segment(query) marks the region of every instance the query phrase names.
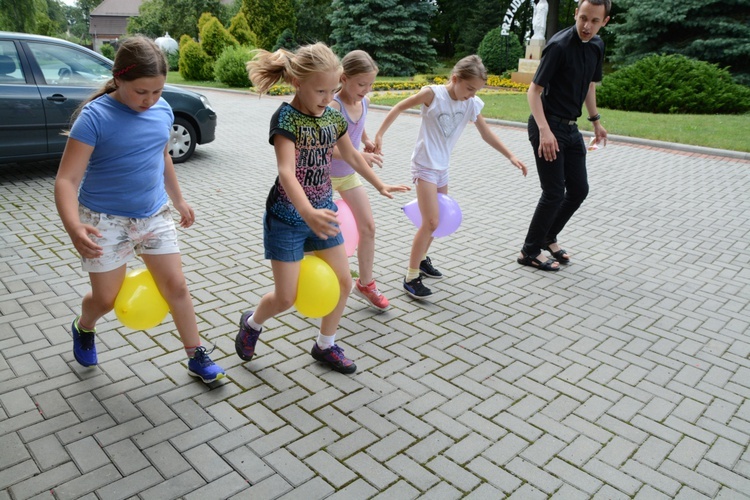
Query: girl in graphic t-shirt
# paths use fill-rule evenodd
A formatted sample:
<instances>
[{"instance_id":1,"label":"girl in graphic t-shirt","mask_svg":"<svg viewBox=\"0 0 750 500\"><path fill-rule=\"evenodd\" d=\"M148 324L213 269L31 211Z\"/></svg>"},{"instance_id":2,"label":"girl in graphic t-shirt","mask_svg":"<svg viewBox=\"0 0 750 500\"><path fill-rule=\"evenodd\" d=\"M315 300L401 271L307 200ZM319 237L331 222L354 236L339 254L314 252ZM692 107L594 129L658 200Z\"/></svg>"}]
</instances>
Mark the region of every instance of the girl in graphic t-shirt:
<instances>
[{"instance_id":1,"label":"girl in graphic t-shirt","mask_svg":"<svg viewBox=\"0 0 750 500\"><path fill-rule=\"evenodd\" d=\"M469 121L475 122L483 140L503 155L526 176L528 168L514 156L492 131L480 113L484 103L475 95L485 84L487 77L486 69L478 56L472 55L461 59L453 68L450 80L444 85L425 86L418 93L403 100L393 107L386 117L375 137L375 152L381 152L383 135L401 112L420 104L422 118L417 141L412 156L412 177L417 187L417 197L422 223L413 240L408 268L403 283L404 290L414 298L422 299L431 296L433 292L422 283L422 277L440 279L444 275L434 267L427 253L433 239L432 234L439 225L438 193L448 194L448 171L450 155L461 133Z\"/></svg>"},{"instance_id":2,"label":"girl in graphic t-shirt","mask_svg":"<svg viewBox=\"0 0 750 500\"><path fill-rule=\"evenodd\" d=\"M392 198L391 192L409 190L409 186L384 185L352 144L347 133L347 123L341 113L328 106L339 84L341 64L338 58L324 43L302 46L294 53L281 49L272 53L260 49L248 64L249 78L261 94L282 79L297 90L290 103L283 103L272 117L269 141L274 147L277 161L278 176L268 196L264 218L264 240L265 258L270 259L274 278L274 290L263 296L255 311L248 311L242 314L235 344L237 354L244 360L251 361L264 321L292 307L295 302L301 262L305 252L312 252L329 264L337 276L341 292L339 301L332 312L322 318L319 333L311 351L313 357L341 373L354 373L357 365L343 355L343 349L335 343L336 331L352 285L351 276L333 201L330 168L334 147L337 146L343 159L348 163L383 195Z\"/></svg>"}]
</instances>

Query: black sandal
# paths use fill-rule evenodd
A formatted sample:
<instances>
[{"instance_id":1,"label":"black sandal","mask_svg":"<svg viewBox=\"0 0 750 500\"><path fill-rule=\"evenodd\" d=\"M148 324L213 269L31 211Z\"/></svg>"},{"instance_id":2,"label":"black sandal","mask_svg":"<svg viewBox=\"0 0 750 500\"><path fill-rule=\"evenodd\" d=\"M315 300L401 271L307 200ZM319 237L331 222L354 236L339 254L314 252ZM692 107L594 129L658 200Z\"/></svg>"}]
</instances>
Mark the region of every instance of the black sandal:
<instances>
[{"instance_id":1,"label":"black sandal","mask_svg":"<svg viewBox=\"0 0 750 500\"><path fill-rule=\"evenodd\" d=\"M549 259L545 261L541 261L538 257L542 254L541 253L534 257L530 257L522 251L521 254L524 256L518 258L517 261L521 265L533 267L545 271L559 271L559 267L552 267L557 262L553 259Z\"/></svg>"},{"instance_id":2,"label":"black sandal","mask_svg":"<svg viewBox=\"0 0 750 500\"><path fill-rule=\"evenodd\" d=\"M571 261L567 251L561 248L560 250L556 251L552 251L548 245L546 248L554 258L554 259L563 264L567 264Z\"/></svg>"}]
</instances>

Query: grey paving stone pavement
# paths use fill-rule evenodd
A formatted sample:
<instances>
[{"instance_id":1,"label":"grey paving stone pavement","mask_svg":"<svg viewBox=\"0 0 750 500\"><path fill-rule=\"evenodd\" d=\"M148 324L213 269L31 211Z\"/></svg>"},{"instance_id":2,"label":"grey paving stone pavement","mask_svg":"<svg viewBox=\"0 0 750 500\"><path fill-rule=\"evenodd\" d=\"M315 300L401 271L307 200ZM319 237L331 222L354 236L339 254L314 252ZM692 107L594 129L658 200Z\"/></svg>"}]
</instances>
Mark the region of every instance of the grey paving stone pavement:
<instances>
[{"instance_id":1,"label":"grey paving stone pavement","mask_svg":"<svg viewBox=\"0 0 750 500\"><path fill-rule=\"evenodd\" d=\"M182 189L197 213L197 225L180 233L184 264L204 340L217 345L212 357L228 371L228 379L209 386L188 376L179 338L170 319L148 332L132 331L108 313L98 326L99 367L84 368L74 361L69 327L89 284L55 211L52 192L56 162L0 166L0 499L53 498L249 498L298 498L649 499L750 498L750 161L741 154L616 139L589 156L590 195L560 238L574 262L556 274L520 267L515 260L540 191L531 152L523 127L493 124L503 141L532 168L526 179L468 127L455 150L449 191L462 208L463 222L455 234L435 240L429 254L447 278L430 284L438 292L432 302L415 302L400 290L414 229L400 208L415 196L413 192L387 199L368 189L377 224L375 277L393 306L382 314L351 297L336 338L360 369L352 377L331 372L308 355L319 324L291 310L267 322L252 362L242 362L233 351L238 318L274 285L269 263L263 259L261 218L266 195L276 175L273 148L267 143L268 123L281 99L205 89L220 117L216 142L198 148L192 160L177 167ZM385 135L385 167L377 172L388 183L409 183L409 161L419 117L405 113ZM386 113L375 108L367 121L372 135Z\"/></svg>"}]
</instances>

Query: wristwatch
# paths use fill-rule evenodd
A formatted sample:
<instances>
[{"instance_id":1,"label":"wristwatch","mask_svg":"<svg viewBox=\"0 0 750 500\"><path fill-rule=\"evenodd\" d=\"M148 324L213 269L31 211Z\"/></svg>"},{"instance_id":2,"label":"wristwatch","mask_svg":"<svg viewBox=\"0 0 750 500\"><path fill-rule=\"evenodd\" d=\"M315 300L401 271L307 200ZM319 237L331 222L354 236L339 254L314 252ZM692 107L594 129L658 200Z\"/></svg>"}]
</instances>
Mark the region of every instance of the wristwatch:
<instances>
[{"instance_id":1,"label":"wristwatch","mask_svg":"<svg viewBox=\"0 0 750 500\"><path fill-rule=\"evenodd\" d=\"M601 116L600 114L596 114L595 116L591 116L587 118L588 121L593 122L600 120Z\"/></svg>"}]
</instances>

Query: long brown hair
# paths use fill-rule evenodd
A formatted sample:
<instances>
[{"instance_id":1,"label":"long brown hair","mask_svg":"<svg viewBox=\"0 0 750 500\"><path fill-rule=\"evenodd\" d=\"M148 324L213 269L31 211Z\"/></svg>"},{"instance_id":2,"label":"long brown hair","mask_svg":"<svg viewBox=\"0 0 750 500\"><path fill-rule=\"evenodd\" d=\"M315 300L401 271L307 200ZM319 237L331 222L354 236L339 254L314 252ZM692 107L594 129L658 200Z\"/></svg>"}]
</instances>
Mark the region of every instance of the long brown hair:
<instances>
[{"instance_id":1,"label":"long brown hair","mask_svg":"<svg viewBox=\"0 0 750 500\"><path fill-rule=\"evenodd\" d=\"M151 40L143 36L135 36L124 39L121 43L116 53L112 70L112 77L108 81L81 104L73 115L72 122L77 117L83 107L89 102L103 95L108 94L117 90L116 80L131 81L145 77L166 76L168 71L168 64L162 50Z\"/></svg>"}]
</instances>

